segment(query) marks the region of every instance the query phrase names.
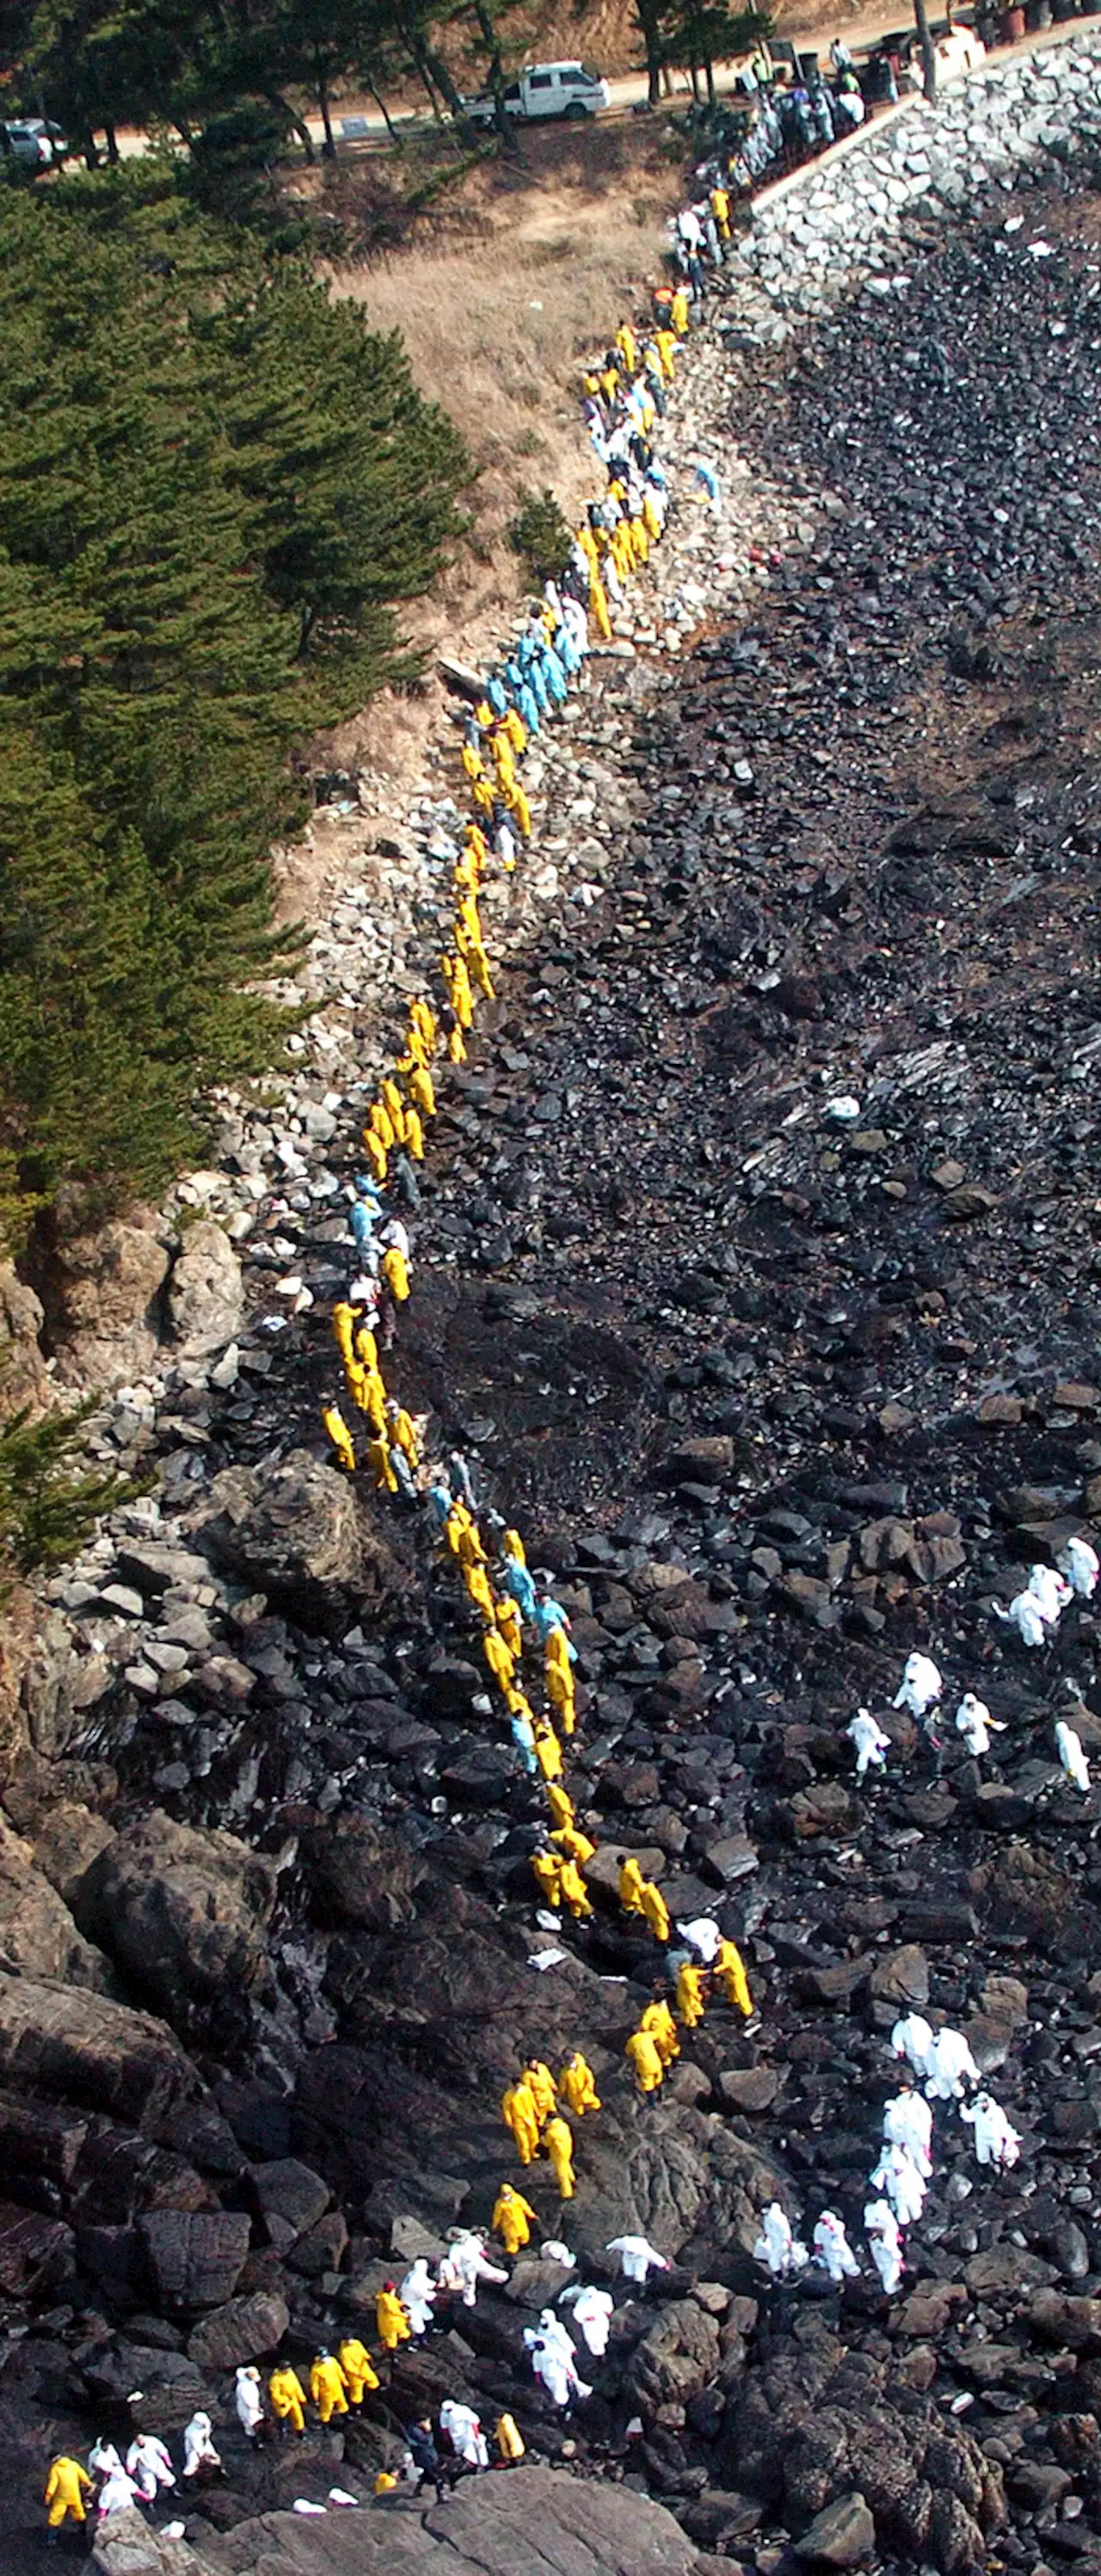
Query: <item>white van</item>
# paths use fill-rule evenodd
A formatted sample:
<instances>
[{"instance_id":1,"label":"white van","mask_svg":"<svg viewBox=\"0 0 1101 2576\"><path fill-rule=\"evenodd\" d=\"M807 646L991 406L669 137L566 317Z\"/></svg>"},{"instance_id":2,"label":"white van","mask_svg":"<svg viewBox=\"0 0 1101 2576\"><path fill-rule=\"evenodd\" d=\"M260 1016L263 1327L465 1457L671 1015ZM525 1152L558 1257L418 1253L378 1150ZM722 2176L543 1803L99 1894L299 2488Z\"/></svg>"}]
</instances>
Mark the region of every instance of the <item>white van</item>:
<instances>
[{"instance_id":1,"label":"white van","mask_svg":"<svg viewBox=\"0 0 1101 2576\"><path fill-rule=\"evenodd\" d=\"M504 92L505 112L510 119L527 122L562 117L574 122L593 116L610 105L609 83L576 61L530 66ZM470 121L488 125L494 121L495 103L492 94L486 93L463 104Z\"/></svg>"}]
</instances>

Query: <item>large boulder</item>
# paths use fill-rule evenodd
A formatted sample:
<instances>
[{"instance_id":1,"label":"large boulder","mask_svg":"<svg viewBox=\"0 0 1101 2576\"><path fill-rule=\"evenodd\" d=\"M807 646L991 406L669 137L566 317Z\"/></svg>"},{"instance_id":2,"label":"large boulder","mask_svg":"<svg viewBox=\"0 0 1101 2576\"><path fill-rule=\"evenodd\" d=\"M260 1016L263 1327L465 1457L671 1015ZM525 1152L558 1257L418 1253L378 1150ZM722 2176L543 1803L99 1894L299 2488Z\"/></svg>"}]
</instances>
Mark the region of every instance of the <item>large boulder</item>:
<instances>
[{"instance_id":1,"label":"large boulder","mask_svg":"<svg viewBox=\"0 0 1101 2576\"><path fill-rule=\"evenodd\" d=\"M237 2297L203 2317L188 2337L187 2354L202 2370L225 2371L254 2361L258 2355L276 2351L290 2324L290 2311L284 2298L276 2292L258 2291L249 2296Z\"/></svg>"},{"instance_id":2,"label":"large boulder","mask_svg":"<svg viewBox=\"0 0 1101 2576\"><path fill-rule=\"evenodd\" d=\"M91 2564L98 2576L401 2576L501 2576L521 2569L526 2576L670 2576L695 2576L697 2549L666 2510L628 2487L525 2464L508 2476L481 2478L462 2483L442 2506L411 2512L401 2495L366 2502L360 2511L330 2512L316 2520L275 2512L221 2534L204 2534L200 2552L153 2531L136 2511L111 2515L95 2536ZM361 2475L351 2481L362 2492L368 2483Z\"/></svg>"},{"instance_id":3,"label":"large boulder","mask_svg":"<svg viewBox=\"0 0 1101 2576\"><path fill-rule=\"evenodd\" d=\"M230 2300L247 2257L251 2230L248 2216L240 2212L159 2210L148 2213L137 2223L160 2307L170 2312L187 2314L206 2309L223 2309Z\"/></svg>"},{"instance_id":4,"label":"large boulder","mask_svg":"<svg viewBox=\"0 0 1101 2576\"><path fill-rule=\"evenodd\" d=\"M103 1988L108 1974L105 1960L81 1935L62 1898L36 1866L32 1848L0 1820L0 1956L7 1965L36 1976L55 1977L74 1984Z\"/></svg>"},{"instance_id":5,"label":"large boulder","mask_svg":"<svg viewBox=\"0 0 1101 2576\"><path fill-rule=\"evenodd\" d=\"M113 1839L83 1879L78 1898L81 1923L160 2005L173 2024L190 2026L193 2007L248 1994L270 1982L264 1937L274 1901L275 1875L272 1865L228 1833L191 1829L156 1808Z\"/></svg>"},{"instance_id":6,"label":"large boulder","mask_svg":"<svg viewBox=\"0 0 1101 2576\"><path fill-rule=\"evenodd\" d=\"M44 1310L35 1292L20 1280L11 1261L0 1261L0 1426L27 1408L36 1413L48 1407L54 1391L37 1337L44 1321Z\"/></svg>"},{"instance_id":7,"label":"large boulder","mask_svg":"<svg viewBox=\"0 0 1101 2576\"><path fill-rule=\"evenodd\" d=\"M382 1832L373 1817L351 1809L302 1836L301 1855L318 1912L324 1919L350 1923L374 1931L389 1931L413 1918L413 1891L425 1875L425 1862L411 1847Z\"/></svg>"},{"instance_id":8,"label":"large boulder","mask_svg":"<svg viewBox=\"0 0 1101 2576\"><path fill-rule=\"evenodd\" d=\"M344 1631L350 1616L377 1605L396 1586L400 1574L386 1540L361 1510L351 1479L319 1461L304 1447L255 1468L229 1468L214 1479L209 1496L210 1509L194 1533L197 1545L216 1563L242 1578L309 1630Z\"/></svg>"},{"instance_id":9,"label":"large boulder","mask_svg":"<svg viewBox=\"0 0 1101 2576\"><path fill-rule=\"evenodd\" d=\"M202 1218L187 1229L183 1249L172 1270L166 1297L174 1344L181 1358L199 1359L224 1349L239 1331L244 1306L241 1264L230 1239L221 1226Z\"/></svg>"},{"instance_id":10,"label":"large boulder","mask_svg":"<svg viewBox=\"0 0 1101 2576\"><path fill-rule=\"evenodd\" d=\"M161 1291L169 1266L169 1252L157 1238L153 1213L138 1210L130 1221L114 1220L98 1231L59 1242L51 1276L51 1323L55 1343L57 1381L66 1386L105 1388L141 1377L154 1366L158 1349Z\"/></svg>"},{"instance_id":11,"label":"large boulder","mask_svg":"<svg viewBox=\"0 0 1101 2576\"><path fill-rule=\"evenodd\" d=\"M160 2021L88 1990L0 1972L0 2082L22 2093L33 2090L115 2118L133 2128L150 2129L176 2104L193 2100L202 2092L198 2080L171 2031Z\"/></svg>"}]
</instances>

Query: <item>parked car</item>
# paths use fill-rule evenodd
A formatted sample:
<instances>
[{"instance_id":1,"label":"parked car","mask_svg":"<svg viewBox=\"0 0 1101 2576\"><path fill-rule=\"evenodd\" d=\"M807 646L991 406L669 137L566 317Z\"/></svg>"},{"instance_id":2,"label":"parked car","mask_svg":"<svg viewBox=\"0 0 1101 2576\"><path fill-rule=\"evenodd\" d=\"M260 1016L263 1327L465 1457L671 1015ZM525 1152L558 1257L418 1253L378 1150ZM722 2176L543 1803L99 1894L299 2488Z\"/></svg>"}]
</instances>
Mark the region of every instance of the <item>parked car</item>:
<instances>
[{"instance_id":1,"label":"parked car","mask_svg":"<svg viewBox=\"0 0 1101 2576\"><path fill-rule=\"evenodd\" d=\"M61 165L70 150L61 128L51 121L38 118L25 118L0 122L0 154L29 171L48 169Z\"/></svg>"},{"instance_id":2,"label":"parked car","mask_svg":"<svg viewBox=\"0 0 1101 2576\"><path fill-rule=\"evenodd\" d=\"M526 69L504 91L504 107L508 117L522 123L560 117L574 122L593 116L610 105L610 91L606 81L577 61L538 65ZM495 102L491 93L464 102L465 112L472 122L488 125L495 120Z\"/></svg>"}]
</instances>

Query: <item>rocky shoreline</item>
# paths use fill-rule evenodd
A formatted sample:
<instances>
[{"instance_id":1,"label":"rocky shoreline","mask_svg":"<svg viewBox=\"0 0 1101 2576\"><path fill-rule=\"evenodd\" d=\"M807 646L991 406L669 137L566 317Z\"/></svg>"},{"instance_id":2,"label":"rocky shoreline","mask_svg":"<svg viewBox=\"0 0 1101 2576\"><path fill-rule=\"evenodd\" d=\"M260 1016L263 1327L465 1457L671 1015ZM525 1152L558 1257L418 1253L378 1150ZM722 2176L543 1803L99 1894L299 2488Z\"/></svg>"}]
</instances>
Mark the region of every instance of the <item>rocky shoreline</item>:
<instances>
[{"instance_id":1,"label":"rocky shoreline","mask_svg":"<svg viewBox=\"0 0 1101 2576\"><path fill-rule=\"evenodd\" d=\"M277 1107L226 1101L223 1165L180 1186L172 1360L152 1329L170 1261L157 1225L119 1230L82 1319L101 1352L137 1277L131 1384L100 1422L104 1453L160 1478L48 1592L5 1730L0 2120L12 2190L0 2234L11 2446L0 2507L21 2570L44 2447L142 2418L171 2434L205 2401L222 2427L233 2364L367 2318L388 2267L487 2217L505 2158L494 2098L524 2055L592 2054L607 2112L585 2128L570 2243L601 2280L608 2237L635 2224L675 2260L656 2301L621 2304L598 2394L565 2431L528 2377L519 2331L548 2288L535 2262L407 2359L372 2420L253 2458L225 2431L226 2485L205 2491L195 2531L285 2506L311 2479L370 2475L419 2404L445 2392L517 2407L534 2453L658 2493L698 2552L777 2571L816 2514L845 2506L823 2563L1040 2564L1098 2553L1097 2358L1094 1806L1062 1784L1050 1732L1075 1682L1085 1745L1099 1748L1093 1614L1076 1609L1050 1657L1011 1652L990 1606L1101 1502L1089 1088L1096 1030L1097 259L1091 197L1056 169L945 240L924 201L882 251L891 266L778 361L722 347L755 327L737 274L689 362L671 425L680 456L722 444L728 495L719 521L680 501L650 597L534 767L538 851L492 931L509 971L448 1091L427 1181L400 1388L468 1449L558 1576L581 1658L573 1791L613 1871L560 1970L531 1973L533 1794L507 1742L477 1717L473 1633L413 1524L369 1507L322 1461L316 1407L335 1382L327 1303L344 1288L343 1141L393 1043L377 995L414 991L443 880L424 843L450 767L359 868L312 952L300 1082ZM964 2136L947 2143L899 2303L866 2276L840 2301L820 2279L778 2307L749 2255L763 2201L853 2209L874 2151L894 2013L911 2002L960 2021L1027 2139L1021 2168L978 2189ZM614 1906L615 1852L642 1852L679 1916L707 1906L746 1948L762 2029L710 2011L656 2105L633 2098L620 2054L654 1959ZM893 1717L887 1783L856 1798L844 1729L859 1699L883 1707L916 1640L1008 1723L995 1762L925 1778L910 1722ZM1072 90L1094 49L1060 53Z\"/></svg>"}]
</instances>

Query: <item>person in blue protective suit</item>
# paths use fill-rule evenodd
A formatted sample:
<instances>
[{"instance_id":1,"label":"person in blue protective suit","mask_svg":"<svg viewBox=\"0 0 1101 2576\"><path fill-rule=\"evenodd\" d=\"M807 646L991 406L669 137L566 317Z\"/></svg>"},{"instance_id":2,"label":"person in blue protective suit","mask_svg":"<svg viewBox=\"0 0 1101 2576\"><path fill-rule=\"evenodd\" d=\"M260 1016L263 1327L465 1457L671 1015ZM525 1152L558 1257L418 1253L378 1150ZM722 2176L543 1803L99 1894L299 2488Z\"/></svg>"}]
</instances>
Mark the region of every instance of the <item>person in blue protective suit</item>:
<instances>
[{"instance_id":1,"label":"person in blue protective suit","mask_svg":"<svg viewBox=\"0 0 1101 2576\"><path fill-rule=\"evenodd\" d=\"M568 1632L568 1617L562 1606L548 1593L538 1599L529 1615L533 1620L540 1641L545 1644L548 1636L555 1627ZM575 1651L571 1648L571 1660L576 1660Z\"/></svg>"},{"instance_id":2,"label":"person in blue protective suit","mask_svg":"<svg viewBox=\"0 0 1101 2576\"><path fill-rule=\"evenodd\" d=\"M353 1204L349 1213L349 1226L357 1247L362 1252L371 1244L378 1211L365 1200L360 1199Z\"/></svg>"},{"instance_id":3,"label":"person in blue protective suit","mask_svg":"<svg viewBox=\"0 0 1101 2576\"><path fill-rule=\"evenodd\" d=\"M509 702L506 691L500 676L495 672L490 674L486 684L486 696L493 711L498 716L504 716Z\"/></svg>"},{"instance_id":4,"label":"person in blue protective suit","mask_svg":"<svg viewBox=\"0 0 1101 2576\"><path fill-rule=\"evenodd\" d=\"M530 689L534 695L541 714L549 713L551 704L550 694L541 660L533 657L530 664L528 676Z\"/></svg>"},{"instance_id":5,"label":"person in blue protective suit","mask_svg":"<svg viewBox=\"0 0 1101 2576\"><path fill-rule=\"evenodd\" d=\"M524 1761L525 1767L530 1776L536 1776L539 1768L536 1755L534 1732L530 1719L520 1712L513 1712L510 1717L510 1729L513 1740Z\"/></svg>"},{"instance_id":6,"label":"person in blue protective suit","mask_svg":"<svg viewBox=\"0 0 1101 2576\"><path fill-rule=\"evenodd\" d=\"M503 1587L517 1603L524 1619L529 1620L535 1618L537 1606L537 1596L534 1582L528 1568L510 1559L506 1565L503 1577Z\"/></svg>"},{"instance_id":7,"label":"person in blue protective suit","mask_svg":"<svg viewBox=\"0 0 1101 2576\"><path fill-rule=\"evenodd\" d=\"M581 669L582 657L567 625L563 622L557 629L554 640L554 649L567 677L572 678Z\"/></svg>"},{"instance_id":8,"label":"person in blue protective suit","mask_svg":"<svg viewBox=\"0 0 1101 2576\"><path fill-rule=\"evenodd\" d=\"M439 1476L430 1481L425 1499L434 1524L441 1533L452 1511L454 1499L449 1483Z\"/></svg>"},{"instance_id":9,"label":"person in blue protective suit","mask_svg":"<svg viewBox=\"0 0 1101 2576\"><path fill-rule=\"evenodd\" d=\"M553 647L548 642L544 647L539 665L551 699L558 705L563 704L568 694L565 671Z\"/></svg>"}]
</instances>

